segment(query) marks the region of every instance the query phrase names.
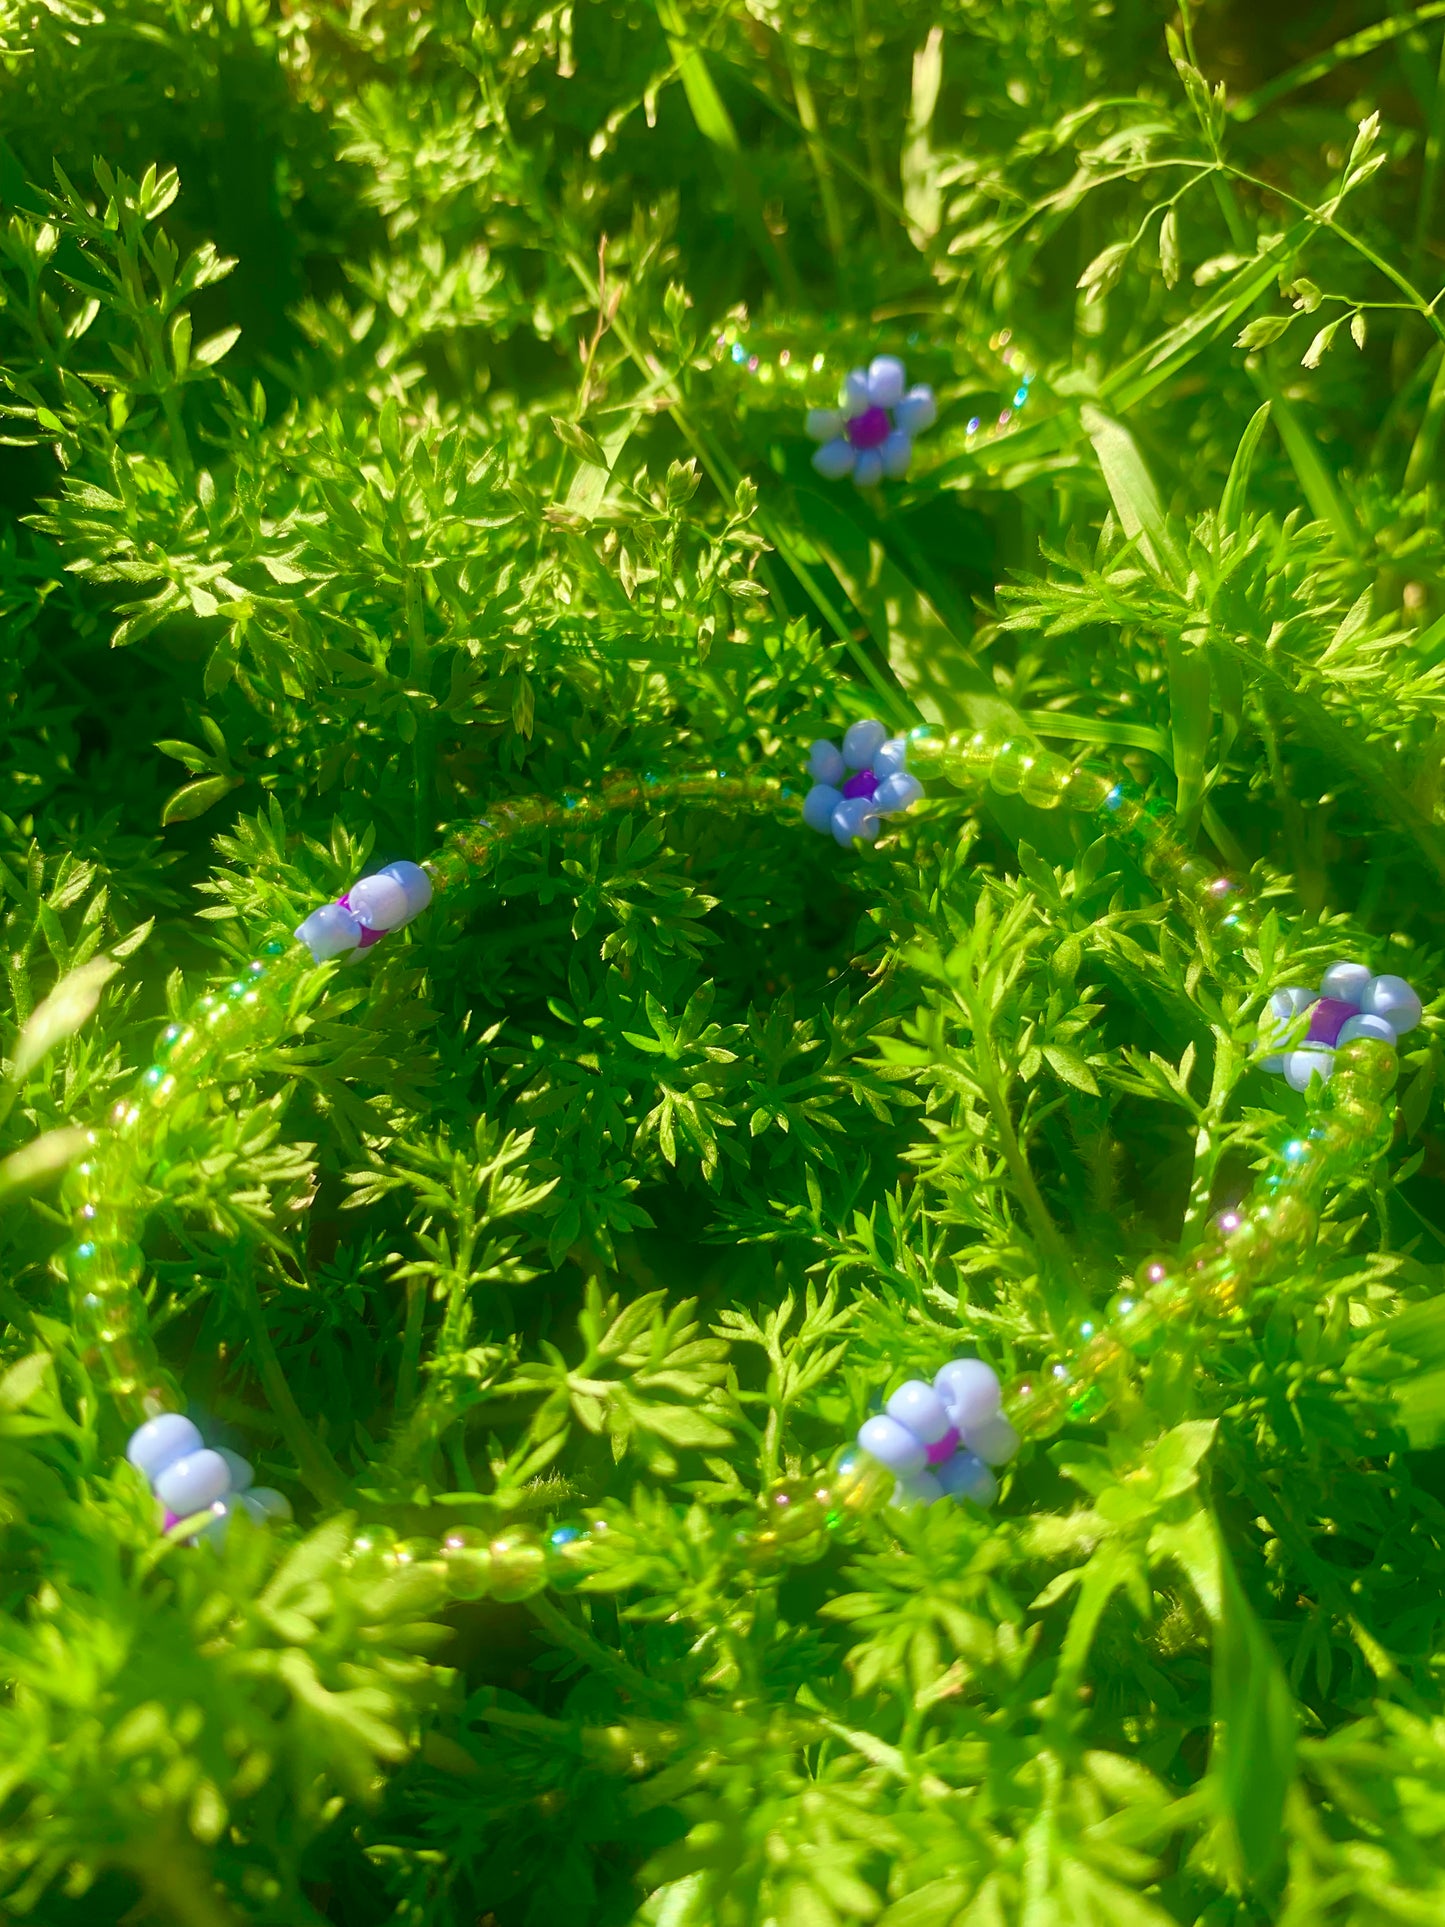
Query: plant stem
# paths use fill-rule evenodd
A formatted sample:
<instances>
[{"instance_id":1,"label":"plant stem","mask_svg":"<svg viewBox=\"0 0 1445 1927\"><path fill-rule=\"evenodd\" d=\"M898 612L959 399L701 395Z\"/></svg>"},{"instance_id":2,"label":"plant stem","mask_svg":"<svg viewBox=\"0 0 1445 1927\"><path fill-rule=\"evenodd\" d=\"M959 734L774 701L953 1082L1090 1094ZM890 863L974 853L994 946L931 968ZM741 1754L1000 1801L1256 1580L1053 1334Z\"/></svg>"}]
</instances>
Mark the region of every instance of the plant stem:
<instances>
[{"instance_id":1,"label":"plant stem","mask_svg":"<svg viewBox=\"0 0 1445 1927\"><path fill-rule=\"evenodd\" d=\"M256 1348L258 1370L273 1410L305 1484L319 1502L331 1506L340 1503L346 1479L323 1444L313 1434L292 1393L270 1337L254 1275L254 1263L247 1254L237 1272L239 1293Z\"/></svg>"}]
</instances>

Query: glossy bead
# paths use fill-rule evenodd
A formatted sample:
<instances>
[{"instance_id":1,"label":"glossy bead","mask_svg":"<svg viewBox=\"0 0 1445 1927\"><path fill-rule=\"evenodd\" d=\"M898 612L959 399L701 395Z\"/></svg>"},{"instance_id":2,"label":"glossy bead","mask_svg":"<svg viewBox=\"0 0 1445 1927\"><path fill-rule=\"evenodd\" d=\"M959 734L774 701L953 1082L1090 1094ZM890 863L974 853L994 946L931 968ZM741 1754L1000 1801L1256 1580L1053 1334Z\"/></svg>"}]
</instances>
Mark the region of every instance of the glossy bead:
<instances>
[{"instance_id":1,"label":"glossy bead","mask_svg":"<svg viewBox=\"0 0 1445 1927\"><path fill-rule=\"evenodd\" d=\"M1346 1094L1383 1099L1394 1087L1399 1073L1396 1049L1383 1040L1359 1037L1336 1048L1333 1086L1338 1097Z\"/></svg>"},{"instance_id":2,"label":"glossy bead","mask_svg":"<svg viewBox=\"0 0 1445 1927\"><path fill-rule=\"evenodd\" d=\"M400 927L406 922L408 914L407 894L399 881L382 872L359 879L346 893L346 908L365 928L386 931Z\"/></svg>"},{"instance_id":3,"label":"glossy bead","mask_svg":"<svg viewBox=\"0 0 1445 1927\"><path fill-rule=\"evenodd\" d=\"M998 1481L987 1464L973 1452L965 1450L956 1453L936 1469L935 1476L944 1495L959 1500L966 1500L985 1508L993 1504L998 1494Z\"/></svg>"},{"instance_id":4,"label":"glossy bead","mask_svg":"<svg viewBox=\"0 0 1445 1927\"><path fill-rule=\"evenodd\" d=\"M1108 1303L1107 1314L1111 1331L1130 1352L1146 1356L1161 1335L1163 1325L1148 1297L1127 1289L1115 1294Z\"/></svg>"},{"instance_id":5,"label":"glossy bead","mask_svg":"<svg viewBox=\"0 0 1445 1927\"><path fill-rule=\"evenodd\" d=\"M1421 1020L1423 1007L1420 997L1407 981L1398 976L1386 974L1372 978L1362 993L1359 1007L1367 1014L1386 1019L1399 1037L1417 1026Z\"/></svg>"},{"instance_id":6,"label":"glossy bead","mask_svg":"<svg viewBox=\"0 0 1445 1927\"><path fill-rule=\"evenodd\" d=\"M894 1392L886 1402L886 1413L926 1446L941 1440L951 1427L952 1421L944 1400L933 1386L919 1380L910 1380Z\"/></svg>"},{"instance_id":7,"label":"glossy bead","mask_svg":"<svg viewBox=\"0 0 1445 1927\"><path fill-rule=\"evenodd\" d=\"M962 1433L997 1416L1001 1408L1002 1390L997 1374L984 1362L975 1358L965 1358L948 1362L935 1374L934 1385L946 1405L950 1422Z\"/></svg>"},{"instance_id":8,"label":"glossy bead","mask_svg":"<svg viewBox=\"0 0 1445 1927\"><path fill-rule=\"evenodd\" d=\"M950 741L950 755L945 764L946 773L954 780L964 783L986 781L1005 740L998 732L978 730Z\"/></svg>"},{"instance_id":9,"label":"glossy bead","mask_svg":"<svg viewBox=\"0 0 1445 1927\"><path fill-rule=\"evenodd\" d=\"M1083 813L1093 813L1101 809L1113 786L1112 775L1086 765L1073 767L1063 791L1063 801L1069 809Z\"/></svg>"},{"instance_id":10,"label":"glossy bead","mask_svg":"<svg viewBox=\"0 0 1445 1927\"><path fill-rule=\"evenodd\" d=\"M907 764L916 773L927 774L941 767L948 742L947 733L936 724L922 724L910 730L907 737Z\"/></svg>"},{"instance_id":11,"label":"glossy bead","mask_svg":"<svg viewBox=\"0 0 1445 1927\"><path fill-rule=\"evenodd\" d=\"M835 788L840 788L847 770L842 751L832 741L818 740L811 744L808 765L808 772L815 782Z\"/></svg>"},{"instance_id":12,"label":"glossy bead","mask_svg":"<svg viewBox=\"0 0 1445 1927\"><path fill-rule=\"evenodd\" d=\"M252 1487L254 1480L254 1472L250 1463L240 1455L224 1447L217 1447L217 1452L226 1464L230 1478L230 1488L233 1493L245 1492Z\"/></svg>"},{"instance_id":13,"label":"glossy bead","mask_svg":"<svg viewBox=\"0 0 1445 1927\"><path fill-rule=\"evenodd\" d=\"M904 364L896 356L881 355L872 359L868 369L867 392L872 405L886 409L895 409L904 398L906 378Z\"/></svg>"},{"instance_id":14,"label":"glossy bead","mask_svg":"<svg viewBox=\"0 0 1445 1927\"><path fill-rule=\"evenodd\" d=\"M274 1488L260 1486L238 1491L238 1501L252 1519L260 1524L273 1520L288 1521L293 1517L292 1505L286 1495Z\"/></svg>"},{"instance_id":15,"label":"glossy bead","mask_svg":"<svg viewBox=\"0 0 1445 1927\"><path fill-rule=\"evenodd\" d=\"M1137 822L1143 811L1143 798L1138 786L1129 778L1118 778L1112 783L1103 800L1101 814L1116 829L1127 830Z\"/></svg>"},{"instance_id":16,"label":"glossy bead","mask_svg":"<svg viewBox=\"0 0 1445 1927\"><path fill-rule=\"evenodd\" d=\"M1035 753L1030 767L1026 770L1019 789L1021 800L1033 807L1046 810L1058 807L1072 775L1071 766L1065 758L1047 750L1040 750Z\"/></svg>"},{"instance_id":17,"label":"glossy bead","mask_svg":"<svg viewBox=\"0 0 1445 1927\"><path fill-rule=\"evenodd\" d=\"M1027 774L1032 767L1037 752L1034 746L1026 741L1010 740L1000 745L992 760L988 774L989 787L1001 794L1017 794Z\"/></svg>"},{"instance_id":18,"label":"glossy bead","mask_svg":"<svg viewBox=\"0 0 1445 1927\"><path fill-rule=\"evenodd\" d=\"M1350 1018L1341 1026L1336 1039L1337 1047L1353 1042L1356 1038L1369 1038L1383 1042L1393 1048L1396 1040L1396 1034L1391 1024L1383 1017L1361 1012Z\"/></svg>"},{"instance_id":19,"label":"glossy bead","mask_svg":"<svg viewBox=\"0 0 1445 1927\"><path fill-rule=\"evenodd\" d=\"M905 773L909 740L907 736L896 736L886 741L873 756L870 766L880 782L893 775Z\"/></svg>"},{"instance_id":20,"label":"glossy bead","mask_svg":"<svg viewBox=\"0 0 1445 1927\"><path fill-rule=\"evenodd\" d=\"M877 1415L866 1420L858 1432L857 1441L860 1448L899 1477L906 1478L922 1472L927 1462L926 1445L891 1415Z\"/></svg>"},{"instance_id":21,"label":"glossy bead","mask_svg":"<svg viewBox=\"0 0 1445 1927\"><path fill-rule=\"evenodd\" d=\"M966 1447L981 1459L992 1466L1006 1464L1017 1452L1020 1442L1019 1432L1007 1416L1000 1412L992 1417L975 1421L960 1429Z\"/></svg>"},{"instance_id":22,"label":"glossy bead","mask_svg":"<svg viewBox=\"0 0 1445 1927\"><path fill-rule=\"evenodd\" d=\"M456 1597L465 1600L479 1600L489 1596L492 1564L489 1534L473 1528L461 1526L452 1528L444 1536L440 1548L449 1588Z\"/></svg>"},{"instance_id":23,"label":"glossy bead","mask_svg":"<svg viewBox=\"0 0 1445 1927\"><path fill-rule=\"evenodd\" d=\"M147 1421L132 1434L126 1449L127 1460L136 1467L152 1482L171 1465L201 1448L203 1443L199 1430L191 1420L180 1413L165 1412Z\"/></svg>"},{"instance_id":24,"label":"glossy bead","mask_svg":"<svg viewBox=\"0 0 1445 1927\"><path fill-rule=\"evenodd\" d=\"M843 737L842 756L847 769L859 770L868 766L876 752L882 747L888 736L885 726L874 718L860 720L851 725Z\"/></svg>"},{"instance_id":25,"label":"glossy bead","mask_svg":"<svg viewBox=\"0 0 1445 1927\"><path fill-rule=\"evenodd\" d=\"M1005 1401L1007 1413L1019 1434L1024 1437L1042 1437L1057 1429L1064 1420L1068 1403L1066 1390L1043 1373L1027 1375L1014 1383Z\"/></svg>"},{"instance_id":26,"label":"glossy bead","mask_svg":"<svg viewBox=\"0 0 1445 1927\"><path fill-rule=\"evenodd\" d=\"M820 783L811 787L804 800L802 810L803 821L810 829L825 834L831 834L833 813L843 800L840 789Z\"/></svg>"},{"instance_id":27,"label":"glossy bead","mask_svg":"<svg viewBox=\"0 0 1445 1927\"><path fill-rule=\"evenodd\" d=\"M1363 994L1372 979L1372 974L1367 966L1354 962L1340 961L1328 966L1321 979L1320 992L1321 997L1339 1000L1359 1008Z\"/></svg>"},{"instance_id":28,"label":"glossy bead","mask_svg":"<svg viewBox=\"0 0 1445 1927\"><path fill-rule=\"evenodd\" d=\"M144 1256L134 1243L121 1239L83 1238L70 1248L63 1257L67 1279L78 1292L89 1292L128 1287L138 1282L144 1271Z\"/></svg>"},{"instance_id":29,"label":"glossy bead","mask_svg":"<svg viewBox=\"0 0 1445 1927\"><path fill-rule=\"evenodd\" d=\"M512 1603L534 1596L545 1588L547 1558L539 1536L529 1528L516 1525L493 1538L490 1548L491 1560L490 1595L498 1601Z\"/></svg>"},{"instance_id":30,"label":"glossy bead","mask_svg":"<svg viewBox=\"0 0 1445 1927\"><path fill-rule=\"evenodd\" d=\"M1283 1059L1283 1076L1291 1088L1300 1092L1305 1092L1313 1081L1328 1082L1333 1070L1334 1056L1330 1049L1310 1047L1286 1052Z\"/></svg>"},{"instance_id":31,"label":"glossy bead","mask_svg":"<svg viewBox=\"0 0 1445 1927\"><path fill-rule=\"evenodd\" d=\"M841 1524L852 1518L866 1516L882 1507L891 1495L895 1481L894 1473L864 1450L849 1449L840 1459L829 1481L834 1503L829 1524Z\"/></svg>"},{"instance_id":32,"label":"glossy bead","mask_svg":"<svg viewBox=\"0 0 1445 1927\"><path fill-rule=\"evenodd\" d=\"M888 776L880 783L874 795L874 805L880 815L900 814L909 810L923 796L923 787L916 777L906 772L899 772Z\"/></svg>"},{"instance_id":33,"label":"glossy bead","mask_svg":"<svg viewBox=\"0 0 1445 1927\"><path fill-rule=\"evenodd\" d=\"M314 962L320 963L348 953L358 948L362 939L361 921L338 903L328 903L320 906L296 927L294 935L310 952Z\"/></svg>"},{"instance_id":34,"label":"glossy bead","mask_svg":"<svg viewBox=\"0 0 1445 1927\"><path fill-rule=\"evenodd\" d=\"M869 843L875 841L879 833L880 819L869 796L841 800L834 808L831 821L832 834L837 842L845 848L854 841Z\"/></svg>"},{"instance_id":35,"label":"glossy bead","mask_svg":"<svg viewBox=\"0 0 1445 1927\"><path fill-rule=\"evenodd\" d=\"M937 421L937 402L932 388L922 383L911 387L894 408L894 418L899 428L912 437L930 428Z\"/></svg>"},{"instance_id":36,"label":"glossy bead","mask_svg":"<svg viewBox=\"0 0 1445 1927\"><path fill-rule=\"evenodd\" d=\"M226 1495L230 1488L230 1475L225 1461L216 1451L200 1448L172 1462L152 1480L158 1499L171 1511L182 1517L201 1511Z\"/></svg>"},{"instance_id":37,"label":"glossy bead","mask_svg":"<svg viewBox=\"0 0 1445 1927\"><path fill-rule=\"evenodd\" d=\"M762 1498L756 1538L759 1553L777 1555L790 1563L808 1563L822 1556L827 1548L827 1506L818 1496L812 1483L803 1479L787 1479L774 1484Z\"/></svg>"}]
</instances>

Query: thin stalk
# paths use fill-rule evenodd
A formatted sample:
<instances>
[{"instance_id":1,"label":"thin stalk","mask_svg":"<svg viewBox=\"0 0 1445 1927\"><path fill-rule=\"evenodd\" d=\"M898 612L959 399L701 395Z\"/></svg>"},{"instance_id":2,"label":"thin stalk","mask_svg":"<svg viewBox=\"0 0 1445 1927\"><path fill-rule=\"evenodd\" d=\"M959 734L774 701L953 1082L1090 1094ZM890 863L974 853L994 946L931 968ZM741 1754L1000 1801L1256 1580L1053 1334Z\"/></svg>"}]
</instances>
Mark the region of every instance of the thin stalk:
<instances>
[{"instance_id":1,"label":"thin stalk","mask_svg":"<svg viewBox=\"0 0 1445 1927\"><path fill-rule=\"evenodd\" d=\"M345 1487L345 1478L322 1442L315 1437L291 1391L272 1343L255 1281L253 1264L248 1257L238 1270L238 1284L242 1305L255 1343L257 1367L268 1398L304 1483L321 1504L338 1505Z\"/></svg>"},{"instance_id":2,"label":"thin stalk","mask_svg":"<svg viewBox=\"0 0 1445 1927\"><path fill-rule=\"evenodd\" d=\"M1234 1083L1234 1044L1228 1034L1216 1029L1214 1057L1208 1103L1198 1122L1189 1197L1181 1230L1180 1249L1187 1252L1197 1244L1206 1222L1222 1143L1219 1126Z\"/></svg>"},{"instance_id":3,"label":"thin stalk","mask_svg":"<svg viewBox=\"0 0 1445 1927\"><path fill-rule=\"evenodd\" d=\"M845 257L845 239L841 211L816 106L803 63L791 36L785 31L779 36L801 128L818 183L826 239L835 264L841 264Z\"/></svg>"},{"instance_id":4,"label":"thin stalk","mask_svg":"<svg viewBox=\"0 0 1445 1927\"><path fill-rule=\"evenodd\" d=\"M425 1310L428 1294L426 1279L414 1277L407 1281L407 1302L403 1338L402 1356L397 1380L396 1407L398 1413L409 1411L416 1402Z\"/></svg>"}]
</instances>

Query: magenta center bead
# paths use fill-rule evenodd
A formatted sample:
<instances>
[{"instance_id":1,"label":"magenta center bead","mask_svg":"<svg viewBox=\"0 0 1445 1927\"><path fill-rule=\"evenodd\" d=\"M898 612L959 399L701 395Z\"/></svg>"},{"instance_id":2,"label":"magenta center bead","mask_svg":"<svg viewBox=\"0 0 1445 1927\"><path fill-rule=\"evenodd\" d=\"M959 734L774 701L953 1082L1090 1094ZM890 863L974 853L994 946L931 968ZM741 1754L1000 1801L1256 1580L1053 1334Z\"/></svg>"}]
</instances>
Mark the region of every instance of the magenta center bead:
<instances>
[{"instance_id":1,"label":"magenta center bead","mask_svg":"<svg viewBox=\"0 0 1445 1927\"><path fill-rule=\"evenodd\" d=\"M851 776L844 785L842 793L845 798L871 797L876 793L878 786L878 779L872 771L864 769Z\"/></svg>"},{"instance_id":2,"label":"magenta center bead","mask_svg":"<svg viewBox=\"0 0 1445 1927\"><path fill-rule=\"evenodd\" d=\"M930 1464L935 1465L942 1463L952 1455L959 1443L959 1431L955 1428L952 1427L937 1441L927 1446L927 1459Z\"/></svg>"},{"instance_id":3,"label":"magenta center bead","mask_svg":"<svg viewBox=\"0 0 1445 1927\"><path fill-rule=\"evenodd\" d=\"M1357 1007L1338 999L1320 998L1310 1008L1310 1021L1306 1039L1308 1043L1325 1045L1333 1048L1345 1023L1359 1014Z\"/></svg>"},{"instance_id":4,"label":"magenta center bead","mask_svg":"<svg viewBox=\"0 0 1445 1927\"><path fill-rule=\"evenodd\" d=\"M365 950L381 940L385 932L362 925L358 950Z\"/></svg>"},{"instance_id":5,"label":"magenta center bead","mask_svg":"<svg viewBox=\"0 0 1445 1927\"><path fill-rule=\"evenodd\" d=\"M878 447L886 440L891 430L890 420L886 410L878 406L871 406L846 423L845 434L848 441L855 449L870 449Z\"/></svg>"}]
</instances>

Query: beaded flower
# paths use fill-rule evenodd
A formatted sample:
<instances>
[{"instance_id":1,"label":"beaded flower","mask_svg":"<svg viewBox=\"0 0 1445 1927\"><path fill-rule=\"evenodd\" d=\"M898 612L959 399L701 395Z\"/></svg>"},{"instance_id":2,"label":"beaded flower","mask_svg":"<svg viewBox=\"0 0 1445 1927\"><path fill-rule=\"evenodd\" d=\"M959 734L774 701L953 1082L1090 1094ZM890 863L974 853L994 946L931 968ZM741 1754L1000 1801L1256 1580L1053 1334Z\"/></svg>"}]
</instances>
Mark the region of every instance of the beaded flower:
<instances>
[{"instance_id":1,"label":"beaded flower","mask_svg":"<svg viewBox=\"0 0 1445 1927\"><path fill-rule=\"evenodd\" d=\"M356 882L342 897L315 910L295 929L294 936L308 948L317 964L349 952L366 950L388 932L403 927L428 906L432 897L432 885L425 871L416 864L401 859Z\"/></svg>"},{"instance_id":2,"label":"beaded flower","mask_svg":"<svg viewBox=\"0 0 1445 1927\"><path fill-rule=\"evenodd\" d=\"M1327 1082L1333 1072L1335 1048L1361 1037L1375 1038L1393 1045L1420 1022L1423 1008L1421 998L1403 978L1390 974L1375 976L1364 965L1340 960L1325 971L1318 991L1293 986L1274 991L1259 1023L1259 1041L1267 1053L1261 1067L1284 1078L1293 1089L1303 1092L1315 1076ZM1299 1020L1309 1013L1303 1038L1299 1036Z\"/></svg>"},{"instance_id":3,"label":"beaded flower","mask_svg":"<svg viewBox=\"0 0 1445 1927\"><path fill-rule=\"evenodd\" d=\"M804 800L803 817L808 826L823 834L832 834L841 845L876 840L882 816L906 813L923 794L922 784L905 769L907 737L889 738L885 726L875 719L865 719L850 725L841 746L821 740L811 744L809 770L815 782Z\"/></svg>"},{"instance_id":4,"label":"beaded flower","mask_svg":"<svg viewBox=\"0 0 1445 1927\"><path fill-rule=\"evenodd\" d=\"M858 1447L897 1476L895 1503L931 1504L944 1497L971 1500L981 1506L991 1505L999 1489L991 1467L1006 1463L1018 1449L1019 1435L1001 1410L1001 1387L997 1375L980 1360L965 1357L942 1366L932 1384L911 1379L891 1395L883 1412L866 1420L857 1434Z\"/></svg>"},{"instance_id":5,"label":"beaded flower","mask_svg":"<svg viewBox=\"0 0 1445 1927\"><path fill-rule=\"evenodd\" d=\"M238 1503L258 1523L270 1518L290 1519L291 1507L284 1495L271 1487L254 1487L252 1467L244 1458L224 1448L206 1449L197 1425L180 1413L164 1413L145 1422L130 1436L126 1458L144 1473L164 1511L163 1529L169 1531L182 1519L205 1513L211 1516L195 1535L219 1543Z\"/></svg>"},{"instance_id":6,"label":"beaded flower","mask_svg":"<svg viewBox=\"0 0 1445 1927\"><path fill-rule=\"evenodd\" d=\"M886 476L900 478L907 473L912 459L913 437L934 424L938 414L933 390L925 384L907 388L904 364L894 356L878 356L867 368L850 371L844 383L838 408L809 410L806 423L808 435L821 445L813 456L813 468L831 481L851 475L858 488L874 487Z\"/></svg>"}]
</instances>

